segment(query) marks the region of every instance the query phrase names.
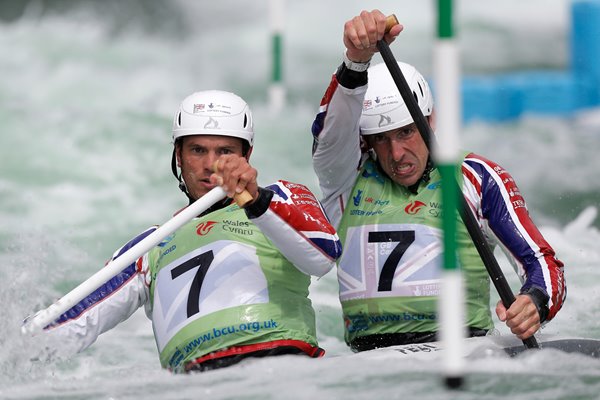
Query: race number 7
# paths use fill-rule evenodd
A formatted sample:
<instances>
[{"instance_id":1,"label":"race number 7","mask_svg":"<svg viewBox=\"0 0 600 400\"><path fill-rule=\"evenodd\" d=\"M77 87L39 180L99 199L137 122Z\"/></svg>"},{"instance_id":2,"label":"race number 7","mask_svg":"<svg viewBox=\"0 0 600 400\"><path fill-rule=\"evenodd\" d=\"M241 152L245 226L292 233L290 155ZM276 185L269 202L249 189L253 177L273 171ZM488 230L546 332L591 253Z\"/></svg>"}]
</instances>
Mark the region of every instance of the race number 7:
<instances>
[{"instance_id":1,"label":"race number 7","mask_svg":"<svg viewBox=\"0 0 600 400\"><path fill-rule=\"evenodd\" d=\"M371 243L398 242L384 263L380 275L378 286L378 291L391 291L393 279L397 268L402 257L408 248L415 240L415 231L382 231L380 232L369 232L368 238L368 242Z\"/></svg>"},{"instance_id":2,"label":"race number 7","mask_svg":"<svg viewBox=\"0 0 600 400\"><path fill-rule=\"evenodd\" d=\"M210 265L214 259L214 255L212 250L206 252L194 257L175 267L171 271L171 278L175 279L190 270L197 267L199 268L194 277L188 294L187 305L187 316L188 318L199 312L199 302L200 292L202 284Z\"/></svg>"}]
</instances>

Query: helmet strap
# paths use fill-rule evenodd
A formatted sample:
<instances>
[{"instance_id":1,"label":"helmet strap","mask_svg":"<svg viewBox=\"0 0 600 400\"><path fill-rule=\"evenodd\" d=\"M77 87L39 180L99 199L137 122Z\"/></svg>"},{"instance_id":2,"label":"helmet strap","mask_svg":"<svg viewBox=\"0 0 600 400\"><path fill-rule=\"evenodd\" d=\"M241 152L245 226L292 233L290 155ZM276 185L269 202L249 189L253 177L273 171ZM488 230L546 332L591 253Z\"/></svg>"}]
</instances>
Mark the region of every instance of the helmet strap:
<instances>
[{"instance_id":1,"label":"helmet strap","mask_svg":"<svg viewBox=\"0 0 600 400\"><path fill-rule=\"evenodd\" d=\"M186 187L185 183L182 178L181 172L179 172L177 168L176 155L176 148L174 147L172 155L171 166L172 172L174 176L175 176L179 183L178 186L181 191L190 199L190 204L192 201L191 197L189 194Z\"/></svg>"}]
</instances>

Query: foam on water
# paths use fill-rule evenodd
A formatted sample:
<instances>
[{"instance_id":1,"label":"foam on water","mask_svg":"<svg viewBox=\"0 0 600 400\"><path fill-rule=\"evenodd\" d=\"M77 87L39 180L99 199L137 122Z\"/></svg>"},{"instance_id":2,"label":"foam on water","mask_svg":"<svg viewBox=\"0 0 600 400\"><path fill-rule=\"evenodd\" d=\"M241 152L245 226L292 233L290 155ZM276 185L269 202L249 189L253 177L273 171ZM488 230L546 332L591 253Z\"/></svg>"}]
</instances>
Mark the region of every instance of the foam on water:
<instances>
[{"instance_id":1,"label":"foam on water","mask_svg":"<svg viewBox=\"0 0 600 400\"><path fill-rule=\"evenodd\" d=\"M212 3L178 0L163 3L151 17L130 20L126 12L110 17L118 2L86 12L42 13L34 8L22 19L0 24L0 46L8 56L0 58L0 142L0 305L4 316L0 329L0 397L13 399L36 398L104 399L259 398L450 398L471 399L595 397L600 388L600 362L580 356L547 352L515 358L471 359L467 366L467 390L459 394L447 393L440 381L440 363L423 361L402 364L389 352L353 353L344 345L335 271L312 283L311 296L316 310L319 339L328 352L323 360L283 357L249 361L224 370L189 376L174 376L160 368L150 325L142 310L82 353L68 358L69 348L20 335L21 319L46 306L95 272L118 246L149 225L166 221L185 201L170 173L170 128L172 115L181 99L194 90L218 88L236 91L250 102L255 115L257 138L252 161L259 171L259 183L266 184L280 178L305 183L318 193L318 185L310 163L310 126L332 71L340 61L342 23L365 7L361 1L289 2L285 48L285 77L289 101L281 115L273 115L266 104L270 62L267 1L257 1L243 10L231 0ZM528 116L518 121L496 125L473 123L463 129L462 145L500 163L514 175L529 204L529 210L565 264L569 293L564 309L543 333L599 338L600 296L597 289L600 233L597 214L600 184L596 176L600 163L594 151L600 146L600 113L593 110L568 119ZM525 67L563 68L567 63L568 1L506 1L493 7L473 0L460 2L458 14L465 71L483 72ZM412 63L429 74L434 21L432 3L385 0L375 5L388 13L395 12L407 28L393 47L396 56ZM519 285L501 253L497 256L513 288ZM545 18L535 17L542 6ZM499 334L509 333L498 323ZM557 49L549 54L538 49Z\"/></svg>"}]
</instances>

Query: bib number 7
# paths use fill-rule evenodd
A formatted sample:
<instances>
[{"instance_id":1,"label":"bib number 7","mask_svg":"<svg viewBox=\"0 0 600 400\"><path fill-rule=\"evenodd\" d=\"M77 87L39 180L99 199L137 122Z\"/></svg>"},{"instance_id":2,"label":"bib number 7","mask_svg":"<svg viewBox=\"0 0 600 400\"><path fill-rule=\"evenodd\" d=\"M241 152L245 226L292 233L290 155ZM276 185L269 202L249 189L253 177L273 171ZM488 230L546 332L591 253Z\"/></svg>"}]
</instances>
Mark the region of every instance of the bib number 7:
<instances>
[{"instance_id":1,"label":"bib number 7","mask_svg":"<svg viewBox=\"0 0 600 400\"><path fill-rule=\"evenodd\" d=\"M191 317L199 312L199 305L200 291L205 277L210 265L214 259L214 255L212 249L189 259L183 263L175 267L171 271L171 278L175 279L186 272L194 268L199 267L193 279L188 293L187 304L187 318Z\"/></svg>"},{"instance_id":2,"label":"bib number 7","mask_svg":"<svg viewBox=\"0 0 600 400\"><path fill-rule=\"evenodd\" d=\"M415 231L382 231L380 232L369 232L368 237L368 243L375 243L398 242L385 261L380 273L378 284L378 291L380 292L392 290L392 284L396 269L398 266L402 257L411 244L415 241Z\"/></svg>"},{"instance_id":3,"label":"bib number 7","mask_svg":"<svg viewBox=\"0 0 600 400\"><path fill-rule=\"evenodd\" d=\"M157 344L160 351L174 335L187 325L202 318L207 315L243 305L248 305L269 302L269 294L267 281L257 254L256 247L227 240L219 240L183 254L161 268L156 275L152 316Z\"/></svg>"}]
</instances>

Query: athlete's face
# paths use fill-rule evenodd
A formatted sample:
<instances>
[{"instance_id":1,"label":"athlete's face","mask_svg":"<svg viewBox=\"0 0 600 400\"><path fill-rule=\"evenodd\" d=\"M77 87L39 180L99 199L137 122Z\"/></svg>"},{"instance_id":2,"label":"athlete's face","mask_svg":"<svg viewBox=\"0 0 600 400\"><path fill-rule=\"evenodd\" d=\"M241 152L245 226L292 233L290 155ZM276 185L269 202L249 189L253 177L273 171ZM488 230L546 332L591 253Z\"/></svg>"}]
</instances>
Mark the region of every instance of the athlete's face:
<instances>
[{"instance_id":1,"label":"athlete's face","mask_svg":"<svg viewBox=\"0 0 600 400\"><path fill-rule=\"evenodd\" d=\"M242 140L234 137L206 135L183 136L176 144L176 152L178 165L181 169L183 179L186 185L188 192L195 201L210 191L216 185L211 183L209 178L213 172L213 167L216 161L221 155L230 154L243 155L243 151Z\"/></svg>"},{"instance_id":2,"label":"athlete's face","mask_svg":"<svg viewBox=\"0 0 600 400\"><path fill-rule=\"evenodd\" d=\"M426 145L417 129L414 123L404 127L374 135L369 135L365 136L367 142L377 155L378 161L385 173L395 182L404 186L410 186L416 183L424 173L427 163L429 153Z\"/></svg>"}]
</instances>

